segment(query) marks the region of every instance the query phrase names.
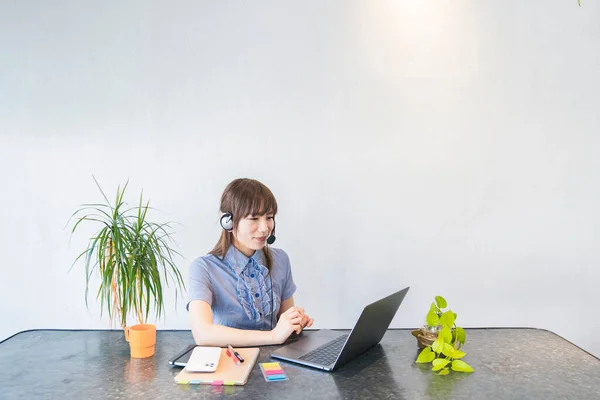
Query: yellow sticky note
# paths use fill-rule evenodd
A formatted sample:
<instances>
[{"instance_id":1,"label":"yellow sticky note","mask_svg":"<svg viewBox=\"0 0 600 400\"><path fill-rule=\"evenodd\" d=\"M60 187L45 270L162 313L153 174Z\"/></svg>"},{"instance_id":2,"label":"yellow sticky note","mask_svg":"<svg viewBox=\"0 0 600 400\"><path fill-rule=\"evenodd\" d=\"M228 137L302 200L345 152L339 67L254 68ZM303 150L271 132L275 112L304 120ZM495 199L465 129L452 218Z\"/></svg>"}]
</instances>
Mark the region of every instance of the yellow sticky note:
<instances>
[{"instance_id":1,"label":"yellow sticky note","mask_svg":"<svg viewBox=\"0 0 600 400\"><path fill-rule=\"evenodd\" d=\"M280 367L279 362L269 362L267 363L262 363L263 367Z\"/></svg>"},{"instance_id":2,"label":"yellow sticky note","mask_svg":"<svg viewBox=\"0 0 600 400\"><path fill-rule=\"evenodd\" d=\"M262 365L264 370L280 370L281 368L278 362L272 362L270 363L263 363Z\"/></svg>"}]
</instances>

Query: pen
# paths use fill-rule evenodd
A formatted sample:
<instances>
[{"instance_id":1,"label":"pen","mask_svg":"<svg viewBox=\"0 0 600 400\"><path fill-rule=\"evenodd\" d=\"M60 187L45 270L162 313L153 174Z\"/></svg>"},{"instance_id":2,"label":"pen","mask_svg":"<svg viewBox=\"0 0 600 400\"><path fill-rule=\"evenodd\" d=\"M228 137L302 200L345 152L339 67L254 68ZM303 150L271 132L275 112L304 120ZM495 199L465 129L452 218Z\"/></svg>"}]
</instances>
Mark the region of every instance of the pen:
<instances>
[{"instance_id":1,"label":"pen","mask_svg":"<svg viewBox=\"0 0 600 400\"><path fill-rule=\"evenodd\" d=\"M229 349L226 349L226 353L228 357L229 356L235 364L239 365L238 366L242 364L240 362L235 355L231 353Z\"/></svg>"},{"instance_id":2,"label":"pen","mask_svg":"<svg viewBox=\"0 0 600 400\"><path fill-rule=\"evenodd\" d=\"M242 363L244 362L244 360L239 353L234 350L231 346L232 345L227 345L229 350L241 364Z\"/></svg>"}]
</instances>

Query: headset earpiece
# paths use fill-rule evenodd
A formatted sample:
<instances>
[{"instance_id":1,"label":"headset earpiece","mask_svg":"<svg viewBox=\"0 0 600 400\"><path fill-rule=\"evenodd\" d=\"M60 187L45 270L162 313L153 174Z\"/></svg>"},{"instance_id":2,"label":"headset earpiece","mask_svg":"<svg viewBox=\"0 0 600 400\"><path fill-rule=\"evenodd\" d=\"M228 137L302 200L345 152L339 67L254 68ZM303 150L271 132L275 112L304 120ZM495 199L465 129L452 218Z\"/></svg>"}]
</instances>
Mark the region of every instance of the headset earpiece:
<instances>
[{"instance_id":1,"label":"headset earpiece","mask_svg":"<svg viewBox=\"0 0 600 400\"><path fill-rule=\"evenodd\" d=\"M220 224L224 230L229 231L229 232L233 230L233 216L231 212L226 212L221 216L220 220Z\"/></svg>"}]
</instances>

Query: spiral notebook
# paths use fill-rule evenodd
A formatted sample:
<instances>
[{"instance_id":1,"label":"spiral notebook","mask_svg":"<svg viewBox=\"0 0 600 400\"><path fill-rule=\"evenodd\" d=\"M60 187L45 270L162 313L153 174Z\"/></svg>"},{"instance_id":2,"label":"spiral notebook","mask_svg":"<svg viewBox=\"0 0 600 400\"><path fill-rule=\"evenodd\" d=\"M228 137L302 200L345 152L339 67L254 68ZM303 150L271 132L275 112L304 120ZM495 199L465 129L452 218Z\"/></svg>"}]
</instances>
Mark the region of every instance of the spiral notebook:
<instances>
[{"instance_id":1,"label":"spiral notebook","mask_svg":"<svg viewBox=\"0 0 600 400\"><path fill-rule=\"evenodd\" d=\"M189 372L184 368L174 379L175 383L180 384L198 384L221 385L245 385L248 379L250 373L257 360L260 350L259 348L236 348L236 351L244 358L244 362L238 365L226 354L226 348L222 348L219 363L216 371L208 373L206 372Z\"/></svg>"}]
</instances>

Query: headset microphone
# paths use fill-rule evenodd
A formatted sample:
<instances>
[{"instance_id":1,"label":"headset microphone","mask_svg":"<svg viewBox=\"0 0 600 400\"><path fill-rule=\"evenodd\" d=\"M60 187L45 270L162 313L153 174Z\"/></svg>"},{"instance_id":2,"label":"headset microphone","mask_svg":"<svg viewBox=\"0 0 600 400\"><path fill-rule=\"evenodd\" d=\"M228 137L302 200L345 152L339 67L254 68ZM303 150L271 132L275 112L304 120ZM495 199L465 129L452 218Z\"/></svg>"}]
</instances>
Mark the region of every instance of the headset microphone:
<instances>
[{"instance_id":1,"label":"headset microphone","mask_svg":"<svg viewBox=\"0 0 600 400\"><path fill-rule=\"evenodd\" d=\"M273 218L273 222L274 224L273 229L270 236L266 240L269 245L271 245L275 242L276 238L274 234L275 228L275 221Z\"/></svg>"}]
</instances>

